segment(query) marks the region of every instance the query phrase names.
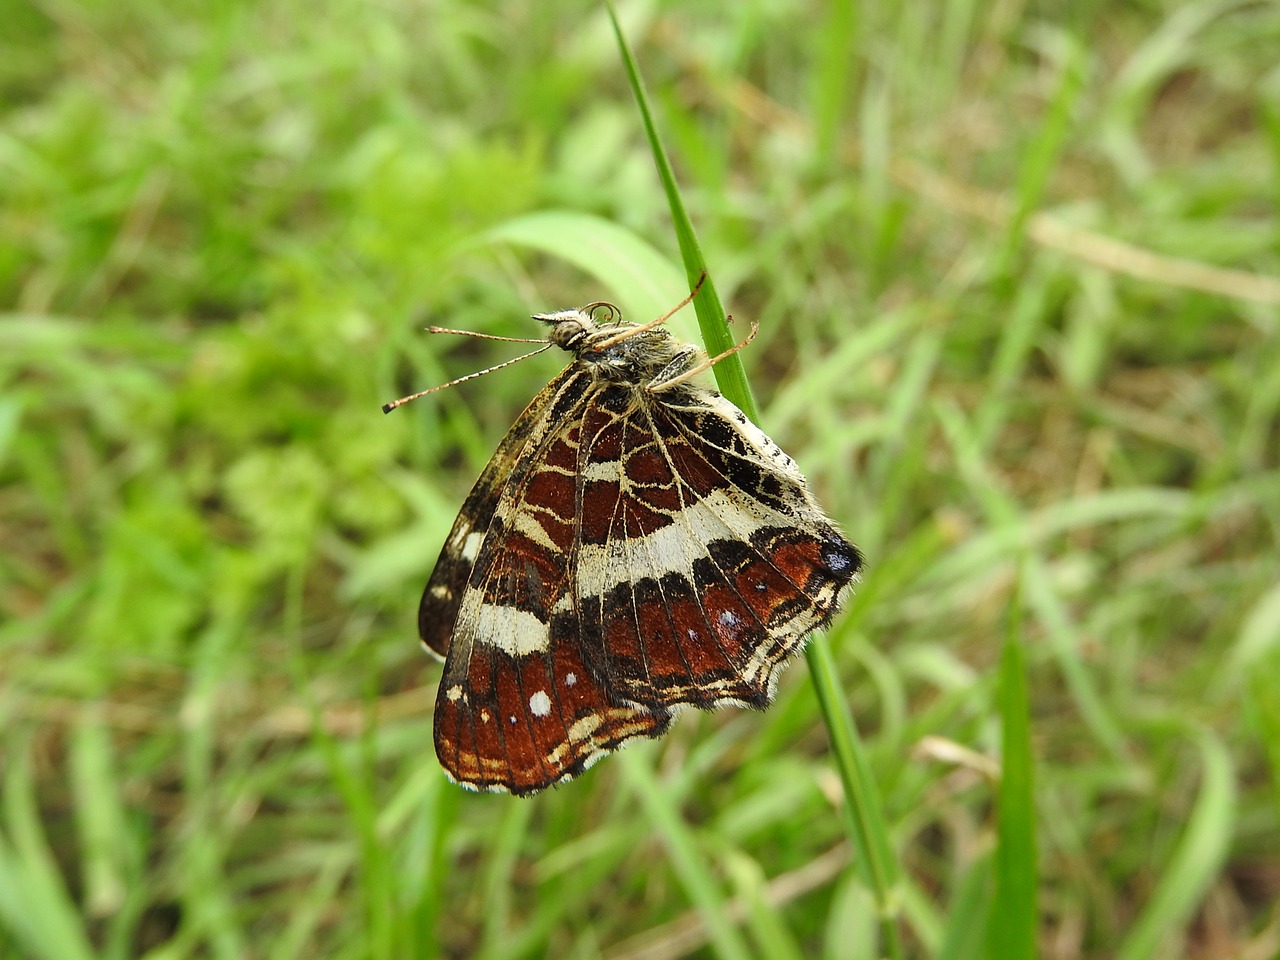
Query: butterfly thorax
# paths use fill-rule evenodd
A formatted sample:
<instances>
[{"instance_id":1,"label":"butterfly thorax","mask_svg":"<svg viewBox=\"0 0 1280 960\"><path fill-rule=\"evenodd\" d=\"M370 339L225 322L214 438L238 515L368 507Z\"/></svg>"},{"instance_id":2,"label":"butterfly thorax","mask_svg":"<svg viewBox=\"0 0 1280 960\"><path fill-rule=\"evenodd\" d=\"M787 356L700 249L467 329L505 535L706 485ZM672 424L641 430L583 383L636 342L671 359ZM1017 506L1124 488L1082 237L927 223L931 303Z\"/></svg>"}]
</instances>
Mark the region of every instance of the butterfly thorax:
<instances>
[{"instance_id":1,"label":"butterfly thorax","mask_svg":"<svg viewBox=\"0 0 1280 960\"><path fill-rule=\"evenodd\" d=\"M534 316L550 326L548 341L572 354L597 379L614 383L645 386L669 379L689 369L696 363L700 353L696 348L681 343L661 326L627 335L638 325L616 322L597 322L590 313L578 309Z\"/></svg>"}]
</instances>

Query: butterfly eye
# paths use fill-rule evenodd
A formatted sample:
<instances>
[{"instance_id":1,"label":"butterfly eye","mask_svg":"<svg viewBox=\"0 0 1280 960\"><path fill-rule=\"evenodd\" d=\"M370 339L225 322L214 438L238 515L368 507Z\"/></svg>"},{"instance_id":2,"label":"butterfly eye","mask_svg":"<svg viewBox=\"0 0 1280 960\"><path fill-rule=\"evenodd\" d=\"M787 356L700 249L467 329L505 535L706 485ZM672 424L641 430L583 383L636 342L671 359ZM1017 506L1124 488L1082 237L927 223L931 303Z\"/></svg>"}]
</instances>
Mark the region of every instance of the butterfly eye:
<instances>
[{"instance_id":1,"label":"butterfly eye","mask_svg":"<svg viewBox=\"0 0 1280 960\"><path fill-rule=\"evenodd\" d=\"M575 352L579 350L591 332L586 320L580 316L559 320L554 323L548 338L552 343L567 351Z\"/></svg>"}]
</instances>

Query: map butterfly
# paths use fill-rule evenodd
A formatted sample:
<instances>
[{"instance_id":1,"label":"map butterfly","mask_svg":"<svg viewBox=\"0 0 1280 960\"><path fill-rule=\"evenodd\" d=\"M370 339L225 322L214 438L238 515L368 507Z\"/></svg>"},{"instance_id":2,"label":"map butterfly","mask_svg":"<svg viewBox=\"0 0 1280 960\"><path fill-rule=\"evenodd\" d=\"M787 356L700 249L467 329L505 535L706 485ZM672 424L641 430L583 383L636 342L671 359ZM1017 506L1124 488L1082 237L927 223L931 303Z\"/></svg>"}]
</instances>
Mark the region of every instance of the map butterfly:
<instances>
[{"instance_id":1,"label":"map butterfly","mask_svg":"<svg viewBox=\"0 0 1280 960\"><path fill-rule=\"evenodd\" d=\"M812 631L829 623L863 559L814 501L794 461L725 397L690 380L715 362L661 326L693 296L664 316L645 324L624 323L617 308L605 303L533 317L548 327L539 352L556 345L574 360L537 395L509 430L466 499L422 595L417 622L424 647L446 661L435 708L434 737L438 758L453 781L470 788L529 795L574 777L629 739L663 735L678 707L734 704L763 709L772 700L781 668ZM422 393L384 406L386 412Z\"/></svg>"}]
</instances>

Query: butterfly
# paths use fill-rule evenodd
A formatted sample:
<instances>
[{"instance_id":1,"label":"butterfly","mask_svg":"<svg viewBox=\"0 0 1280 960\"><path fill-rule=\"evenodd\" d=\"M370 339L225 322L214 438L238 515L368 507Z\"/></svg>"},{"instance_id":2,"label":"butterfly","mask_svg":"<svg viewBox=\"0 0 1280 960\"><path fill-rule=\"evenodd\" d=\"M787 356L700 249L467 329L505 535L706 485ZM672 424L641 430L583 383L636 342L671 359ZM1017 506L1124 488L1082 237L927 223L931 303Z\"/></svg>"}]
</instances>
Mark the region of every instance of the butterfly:
<instances>
[{"instance_id":1,"label":"butterfly","mask_svg":"<svg viewBox=\"0 0 1280 960\"><path fill-rule=\"evenodd\" d=\"M648 324L626 323L617 308L605 302L532 317L547 327L540 351L558 346L573 359L531 402L506 434L460 509L421 598L417 624L425 648L445 661L434 713L435 752L450 778L468 788L527 796L573 778L631 738L661 736L679 708L733 704L762 709L773 699L780 670L813 630L829 623L863 563L861 555L817 505L794 461L727 399L692 378L748 341L711 360L662 326L692 296Z\"/></svg>"}]
</instances>

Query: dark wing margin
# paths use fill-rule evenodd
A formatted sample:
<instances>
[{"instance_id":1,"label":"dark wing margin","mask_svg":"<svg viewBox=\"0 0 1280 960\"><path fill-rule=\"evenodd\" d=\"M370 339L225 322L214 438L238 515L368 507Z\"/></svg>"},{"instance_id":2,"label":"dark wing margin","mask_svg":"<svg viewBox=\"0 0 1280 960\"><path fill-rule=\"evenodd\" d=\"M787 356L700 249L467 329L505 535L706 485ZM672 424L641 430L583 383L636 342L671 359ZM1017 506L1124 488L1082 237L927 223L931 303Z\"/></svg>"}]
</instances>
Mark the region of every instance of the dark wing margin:
<instances>
[{"instance_id":1,"label":"dark wing margin","mask_svg":"<svg viewBox=\"0 0 1280 960\"><path fill-rule=\"evenodd\" d=\"M466 498L440 553L421 599L418 614L418 628L423 647L441 659L446 657L462 596L503 490L519 464L522 452L533 428L574 373L575 366L570 365L535 396L505 435Z\"/></svg>"}]
</instances>

